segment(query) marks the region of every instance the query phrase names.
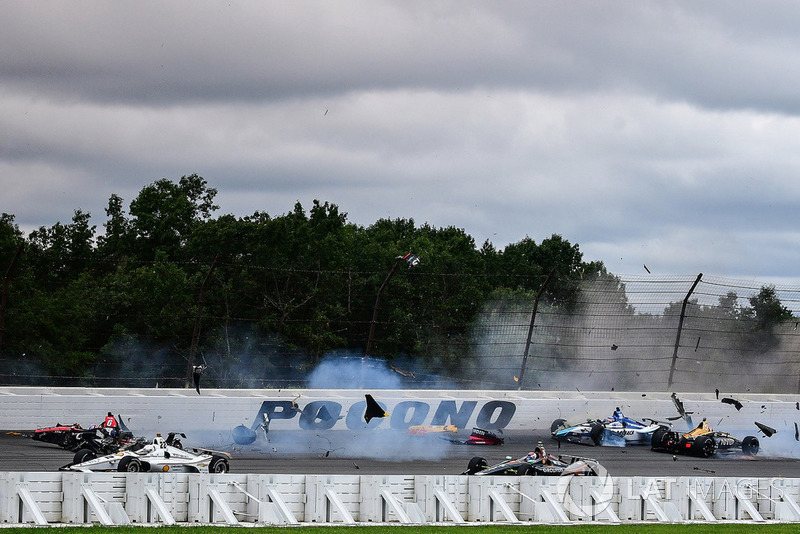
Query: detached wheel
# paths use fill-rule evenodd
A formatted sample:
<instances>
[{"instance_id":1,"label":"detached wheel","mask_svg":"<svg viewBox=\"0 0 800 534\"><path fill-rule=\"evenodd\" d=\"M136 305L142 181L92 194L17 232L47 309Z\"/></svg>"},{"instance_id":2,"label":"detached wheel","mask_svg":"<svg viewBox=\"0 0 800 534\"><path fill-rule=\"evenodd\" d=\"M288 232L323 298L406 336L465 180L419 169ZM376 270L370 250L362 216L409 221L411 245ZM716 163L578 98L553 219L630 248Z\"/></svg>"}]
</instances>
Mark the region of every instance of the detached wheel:
<instances>
[{"instance_id":1,"label":"detached wheel","mask_svg":"<svg viewBox=\"0 0 800 534\"><path fill-rule=\"evenodd\" d=\"M565 419L558 419L554 420L550 427L551 435L555 434L558 431L564 428L567 428L567 423Z\"/></svg>"},{"instance_id":2,"label":"detached wheel","mask_svg":"<svg viewBox=\"0 0 800 534\"><path fill-rule=\"evenodd\" d=\"M229 464L227 458L218 455L214 455L209 465L209 473L225 473L229 471Z\"/></svg>"},{"instance_id":3,"label":"detached wheel","mask_svg":"<svg viewBox=\"0 0 800 534\"><path fill-rule=\"evenodd\" d=\"M95 452L89 449L79 449L75 454L73 458L73 463L77 464L94 459L97 457Z\"/></svg>"},{"instance_id":4,"label":"detached wheel","mask_svg":"<svg viewBox=\"0 0 800 534\"><path fill-rule=\"evenodd\" d=\"M601 445L603 441L603 433L605 429L603 425L598 423L592 426L590 432L590 437L594 445L597 446Z\"/></svg>"},{"instance_id":5,"label":"detached wheel","mask_svg":"<svg viewBox=\"0 0 800 534\"><path fill-rule=\"evenodd\" d=\"M758 438L754 436L748 436L743 439L742 444L742 451L746 454L751 455L755 455L759 452L760 446Z\"/></svg>"},{"instance_id":6,"label":"detached wheel","mask_svg":"<svg viewBox=\"0 0 800 534\"><path fill-rule=\"evenodd\" d=\"M708 458L715 454L717 451L717 444L713 437L709 436L701 436L696 439L691 451L696 455L701 457Z\"/></svg>"},{"instance_id":7,"label":"detached wheel","mask_svg":"<svg viewBox=\"0 0 800 534\"><path fill-rule=\"evenodd\" d=\"M468 468L467 473L472 475L488 467L488 463L484 458L480 457L473 457L468 464Z\"/></svg>"},{"instance_id":8,"label":"detached wheel","mask_svg":"<svg viewBox=\"0 0 800 534\"><path fill-rule=\"evenodd\" d=\"M143 466L141 462L136 458L130 456L126 456L120 461L118 465L117 470L121 472L143 472Z\"/></svg>"}]
</instances>

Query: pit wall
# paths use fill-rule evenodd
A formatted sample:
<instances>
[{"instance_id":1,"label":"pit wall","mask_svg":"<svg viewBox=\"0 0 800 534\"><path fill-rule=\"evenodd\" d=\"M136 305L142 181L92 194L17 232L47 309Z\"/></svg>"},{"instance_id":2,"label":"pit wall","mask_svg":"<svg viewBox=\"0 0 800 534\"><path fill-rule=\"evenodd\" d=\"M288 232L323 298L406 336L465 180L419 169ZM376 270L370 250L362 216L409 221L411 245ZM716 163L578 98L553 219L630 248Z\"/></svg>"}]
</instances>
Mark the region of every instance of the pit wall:
<instances>
[{"instance_id":1,"label":"pit wall","mask_svg":"<svg viewBox=\"0 0 800 534\"><path fill-rule=\"evenodd\" d=\"M67 525L72 524L133 525L214 524L225 525L256 524L267 525L330 524L504 524L547 523L552 524L654 522L800 522L800 479L764 478L723 478L573 477L540 477L412 476L194 474L164 473L0 473L0 523L7 525Z\"/></svg>"},{"instance_id":2,"label":"pit wall","mask_svg":"<svg viewBox=\"0 0 800 534\"><path fill-rule=\"evenodd\" d=\"M4 387L0 389L0 430L33 429L52 425L78 423L84 426L101 423L107 411L122 416L125 423L137 435L174 431L207 431L230 432L240 424L254 429L265 422L264 414L269 415L269 430L370 430L378 428L404 429L413 424L454 424L460 428L483 427L512 430L549 429L552 421L558 418L578 422L591 418L606 418L618 406L630 417L663 420L679 415L669 392L643 393L476 390L459 391L453 390L215 390L169 389L57 388ZM714 425L724 424L725 429L746 428L756 432L754 421L794 434L793 422L800 419L800 395L750 394L703 394L678 392L677 396L696 422L704 416ZM370 394L390 416L364 422L365 394ZM742 403L741 410L720 401L728 395Z\"/></svg>"}]
</instances>

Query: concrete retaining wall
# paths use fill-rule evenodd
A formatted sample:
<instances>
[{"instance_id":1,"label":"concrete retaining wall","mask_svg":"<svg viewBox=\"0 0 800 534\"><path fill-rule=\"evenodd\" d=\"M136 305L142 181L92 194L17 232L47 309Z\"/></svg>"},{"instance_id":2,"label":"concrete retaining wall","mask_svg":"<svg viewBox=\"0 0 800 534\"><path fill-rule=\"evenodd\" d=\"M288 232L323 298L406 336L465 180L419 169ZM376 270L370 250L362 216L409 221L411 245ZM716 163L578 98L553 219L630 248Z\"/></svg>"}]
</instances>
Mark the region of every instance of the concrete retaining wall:
<instances>
[{"instance_id":1,"label":"concrete retaining wall","mask_svg":"<svg viewBox=\"0 0 800 534\"><path fill-rule=\"evenodd\" d=\"M562 392L400 390L204 390L198 395L193 389L129 389L0 387L0 429L31 429L61 423L79 423L85 426L101 422L107 411L123 415L126 423L137 434L150 434L175 430L229 432L238 425L254 427L262 423L264 410L271 412L270 428L280 430L368 430L387 427L402 429L414 424L457 424L461 429L476 426L493 426L511 430L544 429L555 419L579 420L607 417L617 405L632 417L664 419L677 415L670 393ZM714 394L678 394L687 409L716 423L724 421L726 428L742 427L753 428L754 419L779 429L800 417L800 395L739 394L733 396L744 404L741 410L720 402ZM369 393L385 407L391 417L372 420L369 425L364 424L365 393Z\"/></svg>"},{"instance_id":2,"label":"concrete retaining wall","mask_svg":"<svg viewBox=\"0 0 800 534\"><path fill-rule=\"evenodd\" d=\"M800 522L800 479L764 478L668 478L622 477L611 480L600 477L522 477L295 475L128 473L56 473L0 473L0 522L7 525L88 524L120 525L141 524L260 524L281 525L304 524L350 524L561 523L692 522L697 521Z\"/></svg>"}]
</instances>

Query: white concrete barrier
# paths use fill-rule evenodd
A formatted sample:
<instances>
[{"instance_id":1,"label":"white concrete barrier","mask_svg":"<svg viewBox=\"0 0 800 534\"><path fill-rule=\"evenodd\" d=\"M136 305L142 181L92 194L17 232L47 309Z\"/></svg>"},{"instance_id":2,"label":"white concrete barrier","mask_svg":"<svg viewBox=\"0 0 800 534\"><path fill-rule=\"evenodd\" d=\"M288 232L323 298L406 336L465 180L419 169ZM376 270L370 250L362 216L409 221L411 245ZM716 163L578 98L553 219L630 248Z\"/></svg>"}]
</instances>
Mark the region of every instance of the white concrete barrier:
<instances>
[{"instance_id":1,"label":"white concrete barrier","mask_svg":"<svg viewBox=\"0 0 800 534\"><path fill-rule=\"evenodd\" d=\"M122 414L127 425L138 434L146 435L177 430L189 432L206 431L230 433L237 425L256 427L264 422L263 414L270 414L270 430L328 430L367 431L384 428L404 429L415 424L454 424L460 428L487 426L509 430L547 429L555 418L581 421L586 419L607 417L617 406L633 417L664 419L677 415L670 393L582 392L483 390L203 390L199 395L192 389L37 388L23 387L1 387L0 392L0 429L10 430L29 429L61 423L99 424L107 412ZM742 394L734 395L744 406L738 411L730 405L721 403L714 393L678 393L687 411L716 422L724 419L726 425L753 428L753 420L774 426L800 418L800 396L765 394ZM364 421L365 393L369 393L385 407L390 417L373 419L368 426Z\"/></svg>"},{"instance_id":2,"label":"white concrete barrier","mask_svg":"<svg viewBox=\"0 0 800 534\"><path fill-rule=\"evenodd\" d=\"M608 488L597 488L604 482L596 477L574 477L566 484L563 477L442 476L266 475L138 473L5 473L0 473L0 523L7 525L100 524L106 525L237 524L289 525L294 524L437 524L492 523L510 524L543 523L710 522L720 521L759 522L800 522L800 479L684 477L669 478L623 477L608 480Z\"/></svg>"}]
</instances>

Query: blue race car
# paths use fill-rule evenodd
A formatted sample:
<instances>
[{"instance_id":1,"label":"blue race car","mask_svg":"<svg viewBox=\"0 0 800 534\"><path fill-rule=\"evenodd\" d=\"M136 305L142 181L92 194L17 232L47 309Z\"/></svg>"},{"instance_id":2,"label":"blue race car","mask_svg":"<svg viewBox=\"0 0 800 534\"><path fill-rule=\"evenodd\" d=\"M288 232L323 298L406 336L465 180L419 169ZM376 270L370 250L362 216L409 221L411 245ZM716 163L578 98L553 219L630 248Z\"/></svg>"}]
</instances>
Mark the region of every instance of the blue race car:
<instances>
[{"instance_id":1,"label":"blue race car","mask_svg":"<svg viewBox=\"0 0 800 534\"><path fill-rule=\"evenodd\" d=\"M654 431L667 425L651 419L643 421L638 421L625 416L618 406L612 415L602 420L589 420L580 424L570 425L563 419L556 419L551 426L551 434L556 441L561 441L596 446L600 445L611 446L624 446L628 444L640 444L649 445Z\"/></svg>"}]
</instances>

